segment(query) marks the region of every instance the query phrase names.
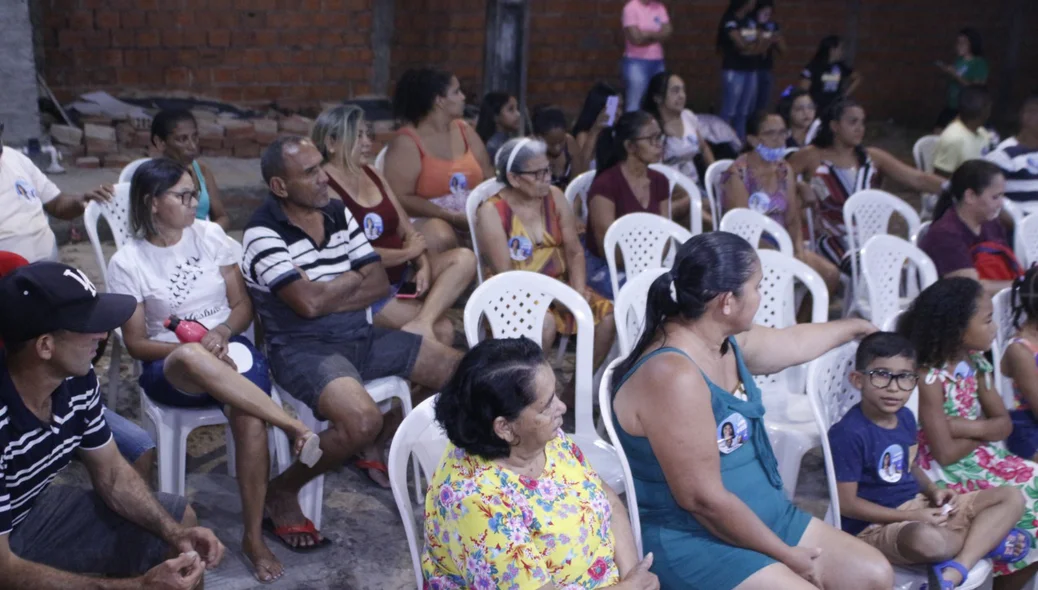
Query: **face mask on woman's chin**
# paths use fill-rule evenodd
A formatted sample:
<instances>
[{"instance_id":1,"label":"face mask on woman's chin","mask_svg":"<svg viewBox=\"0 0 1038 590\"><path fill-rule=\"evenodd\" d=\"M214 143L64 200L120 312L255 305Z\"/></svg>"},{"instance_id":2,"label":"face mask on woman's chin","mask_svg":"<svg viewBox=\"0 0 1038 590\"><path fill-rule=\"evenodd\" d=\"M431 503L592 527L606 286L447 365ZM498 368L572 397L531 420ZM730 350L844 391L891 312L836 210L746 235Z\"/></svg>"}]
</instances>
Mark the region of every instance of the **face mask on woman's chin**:
<instances>
[{"instance_id":1,"label":"face mask on woman's chin","mask_svg":"<svg viewBox=\"0 0 1038 590\"><path fill-rule=\"evenodd\" d=\"M762 143L758 143L755 150L761 158L767 162L772 163L777 162L783 159L785 155L785 147L771 148L766 146Z\"/></svg>"}]
</instances>

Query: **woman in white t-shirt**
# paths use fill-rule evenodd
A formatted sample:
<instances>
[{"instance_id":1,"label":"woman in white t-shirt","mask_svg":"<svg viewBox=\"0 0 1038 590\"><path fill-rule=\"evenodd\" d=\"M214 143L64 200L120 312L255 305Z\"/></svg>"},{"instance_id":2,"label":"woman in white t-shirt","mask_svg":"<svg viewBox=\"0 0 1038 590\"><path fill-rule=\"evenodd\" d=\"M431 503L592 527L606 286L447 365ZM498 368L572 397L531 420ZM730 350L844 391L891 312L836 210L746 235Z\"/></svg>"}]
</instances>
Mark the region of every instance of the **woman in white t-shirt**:
<instances>
[{"instance_id":1,"label":"woman in white t-shirt","mask_svg":"<svg viewBox=\"0 0 1038 590\"><path fill-rule=\"evenodd\" d=\"M656 117L665 136L662 163L675 169L701 184L698 170L694 158L698 155L702 156L704 168L714 163L714 156L700 128L696 115L685 107L686 103L685 85L680 77L666 70L654 76L650 81L640 109Z\"/></svg>"},{"instance_id":2,"label":"woman in white t-shirt","mask_svg":"<svg viewBox=\"0 0 1038 590\"><path fill-rule=\"evenodd\" d=\"M300 421L291 417L269 398L270 384L266 361L249 341L239 336L252 321L252 308L238 264L239 250L218 224L194 218L199 194L187 169L171 159L159 158L143 163L133 176L130 193L130 219L136 237L122 246L110 260L107 279L109 291L133 295L138 301L137 309L121 330L129 353L143 364L139 384L154 402L177 407L229 406L230 423L237 449L237 477L242 499L244 526L242 549L254 564L259 581L271 581L283 574L283 567L263 541L262 528L269 464L266 423L282 429L295 440L295 449L308 464L319 454L319 438ZM199 343L181 344L176 334L162 324L171 316L197 322L209 329Z\"/></svg>"}]
</instances>

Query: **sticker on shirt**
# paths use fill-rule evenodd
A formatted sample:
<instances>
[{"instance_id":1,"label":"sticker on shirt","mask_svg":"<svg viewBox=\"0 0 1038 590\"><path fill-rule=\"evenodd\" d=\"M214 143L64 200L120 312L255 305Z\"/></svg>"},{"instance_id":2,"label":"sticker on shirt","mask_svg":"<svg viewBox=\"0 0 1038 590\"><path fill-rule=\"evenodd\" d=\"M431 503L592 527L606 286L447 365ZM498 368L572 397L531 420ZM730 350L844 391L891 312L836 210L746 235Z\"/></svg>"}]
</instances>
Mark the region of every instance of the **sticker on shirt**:
<instances>
[{"instance_id":1,"label":"sticker on shirt","mask_svg":"<svg viewBox=\"0 0 1038 590\"><path fill-rule=\"evenodd\" d=\"M763 192L756 192L749 196L748 203L748 208L756 212L766 215L770 212L772 207L771 202L772 200L770 196Z\"/></svg>"},{"instance_id":2,"label":"sticker on shirt","mask_svg":"<svg viewBox=\"0 0 1038 590\"><path fill-rule=\"evenodd\" d=\"M29 202L31 202L37 199L37 194L34 186L24 179L20 178L15 181L15 190L18 196Z\"/></svg>"},{"instance_id":3,"label":"sticker on shirt","mask_svg":"<svg viewBox=\"0 0 1038 590\"><path fill-rule=\"evenodd\" d=\"M835 67L822 75L821 79L823 86L823 91L827 93L833 93L838 91L839 89L842 76L838 67Z\"/></svg>"},{"instance_id":4,"label":"sticker on shirt","mask_svg":"<svg viewBox=\"0 0 1038 590\"><path fill-rule=\"evenodd\" d=\"M524 261L530 258L532 254L533 248L531 240L524 236L517 236L510 239L509 246L510 256L512 260L519 261Z\"/></svg>"},{"instance_id":5,"label":"sticker on shirt","mask_svg":"<svg viewBox=\"0 0 1038 590\"><path fill-rule=\"evenodd\" d=\"M364 233L368 240L374 240L378 238L383 234L384 228L383 220L379 214L372 212L366 214L363 221Z\"/></svg>"},{"instance_id":6,"label":"sticker on shirt","mask_svg":"<svg viewBox=\"0 0 1038 590\"><path fill-rule=\"evenodd\" d=\"M887 447L881 455L877 470L879 477L884 481L890 483L897 483L902 479L905 469L905 456L902 445L894 444Z\"/></svg>"},{"instance_id":7,"label":"sticker on shirt","mask_svg":"<svg viewBox=\"0 0 1038 590\"><path fill-rule=\"evenodd\" d=\"M452 194L457 195L466 195L469 189L466 175L460 171L451 175L449 182L449 188Z\"/></svg>"},{"instance_id":8,"label":"sticker on shirt","mask_svg":"<svg viewBox=\"0 0 1038 590\"><path fill-rule=\"evenodd\" d=\"M741 447L748 439L748 425L744 416L736 411L724 419L717 428L718 444L719 451L724 454L729 454Z\"/></svg>"},{"instance_id":9,"label":"sticker on shirt","mask_svg":"<svg viewBox=\"0 0 1038 590\"><path fill-rule=\"evenodd\" d=\"M970 364L965 361L960 361L956 366L953 375L955 380L958 381L972 376L974 372Z\"/></svg>"}]
</instances>

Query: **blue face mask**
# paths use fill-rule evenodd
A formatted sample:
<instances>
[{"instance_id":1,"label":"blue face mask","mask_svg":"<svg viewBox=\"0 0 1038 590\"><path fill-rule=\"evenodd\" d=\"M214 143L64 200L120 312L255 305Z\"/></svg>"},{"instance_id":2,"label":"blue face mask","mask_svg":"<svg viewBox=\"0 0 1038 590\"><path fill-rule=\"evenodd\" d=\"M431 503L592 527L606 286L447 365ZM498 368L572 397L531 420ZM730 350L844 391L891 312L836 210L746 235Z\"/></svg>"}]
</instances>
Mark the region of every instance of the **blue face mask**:
<instances>
[{"instance_id":1,"label":"blue face mask","mask_svg":"<svg viewBox=\"0 0 1038 590\"><path fill-rule=\"evenodd\" d=\"M767 147L762 143L758 143L755 149L759 156L767 162L777 162L783 159L785 155L785 147L771 148Z\"/></svg>"}]
</instances>

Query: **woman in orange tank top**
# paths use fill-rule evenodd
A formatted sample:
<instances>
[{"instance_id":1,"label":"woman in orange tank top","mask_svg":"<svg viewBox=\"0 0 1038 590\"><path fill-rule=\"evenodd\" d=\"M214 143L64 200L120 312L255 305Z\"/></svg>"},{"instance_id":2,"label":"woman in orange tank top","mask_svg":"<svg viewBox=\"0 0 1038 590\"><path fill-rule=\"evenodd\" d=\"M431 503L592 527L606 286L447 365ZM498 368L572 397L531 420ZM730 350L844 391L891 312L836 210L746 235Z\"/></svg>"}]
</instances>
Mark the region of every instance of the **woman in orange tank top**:
<instances>
[{"instance_id":1,"label":"woman in orange tank top","mask_svg":"<svg viewBox=\"0 0 1038 590\"><path fill-rule=\"evenodd\" d=\"M466 236L469 230L464 206L468 193L485 179L493 176L493 169L484 145L474 130L461 120L464 113L464 97L457 78L447 72L425 68L408 70L397 83L393 109L405 125L389 144L385 160L384 171L390 186L408 215L416 218L415 225L424 236L430 252L441 252L458 247L458 233Z\"/></svg>"}]
</instances>

